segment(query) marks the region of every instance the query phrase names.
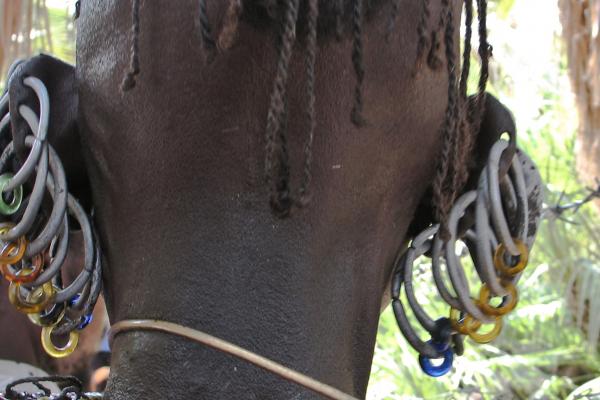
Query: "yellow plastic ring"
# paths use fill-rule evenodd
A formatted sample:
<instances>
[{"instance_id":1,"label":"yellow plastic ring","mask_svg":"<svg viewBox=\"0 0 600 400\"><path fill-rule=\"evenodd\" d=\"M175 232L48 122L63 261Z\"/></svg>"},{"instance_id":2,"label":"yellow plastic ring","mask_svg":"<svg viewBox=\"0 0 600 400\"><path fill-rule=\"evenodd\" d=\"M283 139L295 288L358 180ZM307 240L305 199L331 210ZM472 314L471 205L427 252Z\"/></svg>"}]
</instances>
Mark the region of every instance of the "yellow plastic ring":
<instances>
[{"instance_id":1,"label":"yellow plastic ring","mask_svg":"<svg viewBox=\"0 0 600 400\"><path fill-rule=\"evenodd\" d=\"M24 255L27 247L27 242L26 237L22 236L17 239L18 246L13 243L6 244L0 253L0 264L9 264L13 265L20 261ZM15 225L11 224L0 228L0 234L5 234Z\"/></svg>"},{"instance_id":2,"label":"yellow plastic ring","mask_svg":"<svg viewBox=\"0 0 600 400\"><path fill-rule=\"evenodd\" d=\"M38 254L33 257L30 264L30 268L22 268L22 270L30 271L29 273L25 272L20 274L12 271L10 264L0 264L0 270L4 276L6 280L10 282L27 283L33 282L40 274L44 267L44 260L42 255Z\"/></svg>"},{"instance_id":3,"label":"yellow plastic ring","mask_svg":"<svg viewBox=\"0 0 600 400\"><path fill-rule=\"evenodd\" d=\"M473 318L469 318L467 326L467 317L461 317L461 311L451 307L450 312L450 318L451 325L456 332L466 335L468 335L470 331L477 330L481 325L481 322Z\"/></svg>"},{"instance_id":4,"label":"yellow plastic ring","mask_svg":"<svg viewBox=\"0 0 600 400\"><path fill-rule=\"evenodd\" d=\"M515 286L509 282L501 282L502 286L508 291L508 295L504 297L503 304L497 307L490 305L489 302L492 296L491 295L489 287L485 284L482 285L480 291L478 304L481 311L490 316L502 316L512 311L516 307L518 300L518 294Z\"/></svg>"},{"instance_id":5,"label":"yellow plastic ring","mask_svg":"<svg viewBox=\"0 0 600 400\"><path fill-rule=\"evenodd\" d=\"M42 345L47 354L55 358L63 358L68 356L73 353L77 346L79 337L79 331L71 331L69 334L69 339L67 343L64 347L57 347L52 341L51 335L55 327L53 326L51 327L42 327L41 339Z\"/></svg>"},{"instance_id":6,"label":"yellow plastic ring","mask_svg":"<svg viewBox=\"0 0 600 400\"><path fill-rule=\"evenodd\" d=\"M502 317L498 316L495 319L493 328L489 332L483 333L478 333L479 328L471 330L467 333L470 338L476 342L482 344L488 343L492 341L498 337L502 329L503 324ZM465 318L465 326L470 327L473 319L469 314Z\"/></svg>"},{"instance_id":7,"label":"yellow plastic ring","mask_svg":"<svg viewBox=\"0 0 600 400\"><path fill-rule=\"evenodd\" d=\"M47 308L54 298L56 292L51 282L47 282L40 287L36 288L30 292L26 299L23 299L21 293L20 294L21 283L15 282L11 282L8 291L9 302L19 311L27 314L38 313Z\"/></svg>"},{"instance_id":8,"label":"yellow plastic ring","mask_svg":"<svg viewBox=\"0 0 600 400\"><path fill-rule=\"evenodd\" d=\"M518 239L513 239L516 246L520 253L518 262L516 265L512 266L506 264L504 257L506 253L506 248L504 244L500 244L497 248L494 255L494 264L496 268L500 273L506 277L512 277L524 270L527 265L528 261L528 254L529 252L527 246L523 242Z\"/></svg>"}]
</instances>

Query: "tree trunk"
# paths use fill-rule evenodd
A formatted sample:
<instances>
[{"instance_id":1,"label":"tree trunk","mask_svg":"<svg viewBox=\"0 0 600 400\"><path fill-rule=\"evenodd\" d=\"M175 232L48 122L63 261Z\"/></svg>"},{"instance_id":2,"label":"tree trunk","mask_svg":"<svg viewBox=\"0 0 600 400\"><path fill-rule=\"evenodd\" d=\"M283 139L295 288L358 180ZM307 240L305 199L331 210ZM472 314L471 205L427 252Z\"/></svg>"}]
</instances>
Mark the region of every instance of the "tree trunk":
<instances>
[{"instance_id":1,"label":"tree trunk","mask_svg":"<svg viewBox=\"0 0 600 400\"><path fill-rule=\"evenodd\" d=\"M26 58L31 56L34 49L32 32L44 38L49 38L50 30L48 12L46 6L45 1L23 0L0 0L0 82L3 82L8 68L13 61L20 58ZM47 39L44 49L51 51L51 41Z\"/></svg>"},{"instance_id":2,"label":"tree trunk","mask_svg":"<svg viewBox=\"0 0 600 400\"><path fill-rule=\"evenodd\" d=\"M600 176L600 31L600 0L559 0L563 30L563 37L566 43L569 71L576 100L579 118L579 125L577 155L577 167L583 179L588 181Z\"/></svg>"},{"instance_id":3,"label":"tree trunk","mask_svg":"<svg viewBox=\"0 0 600 400\"><path fill-rule=\"evenodd\" d=\"M576 150L577 166L580 177L588 183L600 178L600 0L559 0L560 15L566 47L569 73L578 111L579 125ZM580 299L584 286L583 279L589 279L588 275L582 274L572 287L568 302L572 315L576 316L577 323L587 335L591 342L597 341L596 323L592 323L590 317L594 315L593 310L594 306L585 296ZM600 202L595 201L596 208L600 211Z\"/></svg>"}]
</instances>

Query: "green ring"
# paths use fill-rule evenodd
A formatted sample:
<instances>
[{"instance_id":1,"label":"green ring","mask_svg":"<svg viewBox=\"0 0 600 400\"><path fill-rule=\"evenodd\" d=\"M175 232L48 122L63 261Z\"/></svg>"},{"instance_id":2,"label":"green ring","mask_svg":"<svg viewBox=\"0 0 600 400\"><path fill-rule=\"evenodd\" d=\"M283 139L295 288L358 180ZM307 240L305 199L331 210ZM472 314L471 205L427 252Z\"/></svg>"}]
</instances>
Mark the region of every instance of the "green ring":
<instances>
[{"instance_id":1,"label":"green ring","mask_svg":"<svg viewBox=\"0 0 600 400\"><path fill-rule=\"evenodd\" d=\"M13 174L9 173L4 174L0 175L0 213L4 215L11 215L18 211L22 203L23 193L23 189L22 185L21 185L13 190L13 199L10 204L7 204L1 194L8 183L13 177Z\"/></svg>"}]
</instances>

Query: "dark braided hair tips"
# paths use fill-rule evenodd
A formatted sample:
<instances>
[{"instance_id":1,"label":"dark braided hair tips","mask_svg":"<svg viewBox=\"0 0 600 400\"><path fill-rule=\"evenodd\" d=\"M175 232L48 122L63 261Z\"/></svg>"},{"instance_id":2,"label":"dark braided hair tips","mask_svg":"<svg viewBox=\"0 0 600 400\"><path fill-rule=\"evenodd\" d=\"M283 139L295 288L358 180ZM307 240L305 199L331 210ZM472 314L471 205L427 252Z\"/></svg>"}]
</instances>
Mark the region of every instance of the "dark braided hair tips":
<instances>
[{"instance_id":1,"label":"dark braided hair tips","mask_svg":"<svg viewBox=\"0 0 600 400\"><path fill-rule=\"evenodd\" d=\"M287 4L281 23L279 41L279 52L277 65L267 118L267 122L265 134L266 145L265 174L267 184L271 191L270 205L276 216L285 217L289 215L292 204L289 187L289 169L287 153L287 128L286 124L287 114L286 110L287 106L287 85L290 60L296 38L296 28L299 6L299 0L290 0Z\"/></svg>"},{"instance_id":2,"label":"dark braided hair tips","mask_svg":"<svg viewBox=\"0 0 600 400\"><path fill-rule=\"evenodd\" d=\"M405 55L414 59L414 77L425 68L448 77L447 94L447 107L440 131L443 144L437 160L437 168L432 186L434 219L444 225L449 211L468 178L468 161L472 150L474 133L478 131L484 104L491 49L487 39L487 0L463 0L465 31L464 52L460 55L460 45L456 40L460 26L459 5L453 0L363 0L222 0L226 6L219 18L209 18L209 0L195 0L198 7L195 15L201 45L208 62L233 47L237 39L240 24L247 23L261 29L274 27L277 59L274 71L264 131L265 148L264 175L272 210L275 215L282 218L291 215L292 208L306 206L310 200L310 189L313 178L313 145L319 133L319 111L316 106L318 77L316 73L320 43L332 40L344 41L350 48L348 66L353 75L352 102L349 119L359 129L369 122L364 113L365 104L369 101L363 90L365 81L369 78L365 49L373 39L391 42L390 38L407 19L400 18L407 9L406 2L415 1L412 12L416 11L414 38L416 53ZM134 89L140 70L140 3L144 0L131 0L132 14L130 58L129 66L122 83L122 91ZM305 119L293 117L293 121L302 121L302 138L289 138L288 126L288 87L290 80L304 83L302 99L293 99L303 103ZM481 63L476 99L468 98L467 85L470 71L472 25L476 18L478 25L479 46L478 51ZM292 171L290 163L290 143L297 147L299 142L303 143L301 172ZM375 21L372 15L385 15L382 28L369 31L368 41L365 34L365 24ZM291 62L296 56L304 60L303 76L291 76ZM292 185L292 177L298 177L298 186ZM387 12L375 13L385 5Z\"/></svg>"},{"instance_id":3,"label":"dark braided hair tips","mask_svg":"<svg viewBox=\"0 0 600 400\"><path fill-rule=\"evenodd\" d=\"M136 77L140 72L139 49L140 23L140 0L132 0L132 40L131 47L130 66L128 71L126 74L121 86L122 91L128 91L134 88L136 84Z\"/></svg>"}]
</instances>

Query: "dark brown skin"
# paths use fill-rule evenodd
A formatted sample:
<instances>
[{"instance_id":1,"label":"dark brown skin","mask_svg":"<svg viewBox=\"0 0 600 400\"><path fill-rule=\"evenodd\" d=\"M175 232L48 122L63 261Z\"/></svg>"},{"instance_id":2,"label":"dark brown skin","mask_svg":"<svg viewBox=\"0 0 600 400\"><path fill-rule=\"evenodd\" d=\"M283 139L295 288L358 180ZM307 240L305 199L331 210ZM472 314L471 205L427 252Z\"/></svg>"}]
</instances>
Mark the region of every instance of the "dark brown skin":
<instances>
[{"instance_id":1,"label":"dark brown skin","mask_svg":"<svg viewBox=\"0 0 600 400\"><path fill-rule=\"evenodd\" d=\"M272 215L263 174L265 122L277 56L274 29L257 29L242 21L237 44L207 66L197 27L197 0L145 0L141 9L140 72L135 89L122 94L119 87L129 64L131 3L117 0L88 0L82 3L78 27L76 83L78 99L77 125L92 191L96 223L101 237L105 266L105 290L111 322L134 318L152 318L174 322L218 336L361 398L366 393L382 297L416 208L433 178L441 143L440 129L446 108L447 80L446 70L415 69L418 2L405 2L389 42L384 41L390 5L379 7L364 28L366 78L364 88L366 126L359 129L350 122L354 77L350 58L352 42L348 36L339 42L330 37L320 39L316 85L318 121L314 149L312 204L284 220ZM319 396L245 363L189 341L161 333L133 332L119 335L113 344L112 372L106 399L313 399ZM306 127L303 52L299 44L290 72L289 135L294 187L302 169L302 151ZM225 11L226 1L209 2L211 20L215 26ZM432 21L438 21L439 5L432 6ZM460 2L455 2L455 15L460 15Z\"/></svg>"},{"instance_id":2,"label":"dark brown skin","mask_svg":"<svg viewBox=\"0 0 600 400\"><path fill-rule=\"evenodd\" d=\"M416 47L416 5L406 10L390 43L384 43L384 13L366 26L365 49L366 54L365 115L370 124L359 130L349 121L354 80L350 62L351 40L323 42L317 60L317 107L319 118L314 151L313 204L284 221L274 217L268 206L268 192L263 179L264 140L263 133L276 58L273 32L259 32L242 23L237 46L207 66L194 22L195 1L184 1L174 10L167 1L145 2L140 47L142 70L136 89L122 95L118 89L128 62L130 9L128 1L85 1L79 22L78 69L80 120L106 262L106 287L111 322L131 318L153 318L175 322L218 336L359 397L365 396L383 291L417 203L432 178L441 143L439 131L446 105L446 75L425 70L415 80L413 76ZM139 332L122 335L114 341L112 371L107 390L109 399L173 398L232 399L318 399L314 394L236 359L191 342L163 334ZM303 60L295 57L290 90L290 144L295 170L300 171L304 124Z\"/></svg>"}]
</instances>

